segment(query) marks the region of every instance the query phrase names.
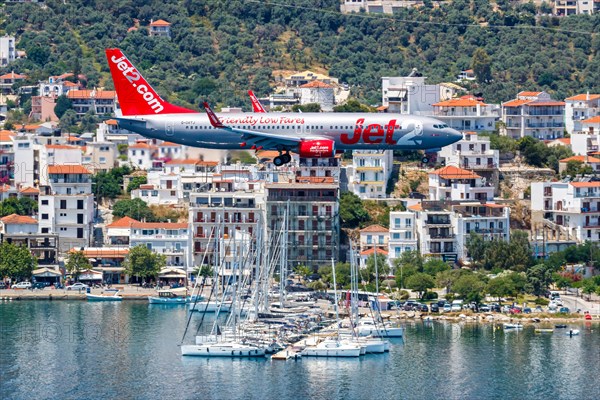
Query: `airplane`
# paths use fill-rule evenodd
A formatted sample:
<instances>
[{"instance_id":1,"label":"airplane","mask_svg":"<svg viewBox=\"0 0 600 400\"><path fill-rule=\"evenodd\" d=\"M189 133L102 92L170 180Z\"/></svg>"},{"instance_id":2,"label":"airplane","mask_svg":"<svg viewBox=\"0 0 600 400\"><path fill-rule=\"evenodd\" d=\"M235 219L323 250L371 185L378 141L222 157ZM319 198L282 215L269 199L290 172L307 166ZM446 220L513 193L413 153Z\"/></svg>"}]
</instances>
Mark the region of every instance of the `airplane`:
<instances>
[{"instance_id":1,"label":"airplane","mask_svg":"<svg viewBox=\"0 0 600 400\"><path fill-rule=\"evenodd\" d=\"M435 118L411 115L370 113L264 113L261 105L258 113L225 113L218 115L212 111L207 103L203 103L205 113L171 104L162 99L119 48L108 48L106 54L120 107L116 117L120 127L144 136L194 147L227 150L249 149L256 150L276 150L280 154L272 160L274 165L279 167L291 161L290 151L297 152L301 158L327 158L335 156L336 152L353 149L378 150L423 150L440 148L462 139L463 135Z\"/></svg>"}]
</instances>

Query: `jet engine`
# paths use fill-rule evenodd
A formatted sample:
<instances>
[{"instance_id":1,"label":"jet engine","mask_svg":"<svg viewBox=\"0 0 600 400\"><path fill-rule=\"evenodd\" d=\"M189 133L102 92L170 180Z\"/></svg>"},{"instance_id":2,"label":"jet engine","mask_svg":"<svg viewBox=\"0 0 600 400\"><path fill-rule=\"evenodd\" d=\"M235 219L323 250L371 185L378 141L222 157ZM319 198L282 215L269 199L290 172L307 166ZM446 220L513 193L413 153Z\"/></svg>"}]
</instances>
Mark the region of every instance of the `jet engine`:
<instances>
[{"instance_id":1,"label":"jet engine","mask_svg":"<svg viewBox=\"0 0 600 400\"><path fill-rule=\"evenodd\" d=\"M316 140L311 140L301 141L299 144L299 153L300 157L309 158L327 158L335 156L335 145L334 141L325 139L320 139Z\"/></svg>"}]
</instances>

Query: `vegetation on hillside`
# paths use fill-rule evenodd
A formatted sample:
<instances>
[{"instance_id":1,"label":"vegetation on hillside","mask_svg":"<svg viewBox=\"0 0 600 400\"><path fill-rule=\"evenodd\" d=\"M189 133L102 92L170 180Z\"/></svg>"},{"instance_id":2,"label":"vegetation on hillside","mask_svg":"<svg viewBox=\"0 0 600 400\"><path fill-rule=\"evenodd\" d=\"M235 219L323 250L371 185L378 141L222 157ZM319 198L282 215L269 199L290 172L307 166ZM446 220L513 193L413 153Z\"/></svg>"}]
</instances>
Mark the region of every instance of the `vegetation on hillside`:
<instances>
[{"instance_id":1,"label":"vegetation on hillside","mask_svg":"<svg viewBox=\"0 0 600 400\"><path fill-rule=\"evenodd\" d=\"M202 99L217 105L250 107L245 90L252 89L259 97L269 93L277 78L293 70L311 69L329 74L350 85L353 97L367 104L378 104L381 98L381 76L406 75L415 67L432 83L455 80L461 69L474 68L481 76L471 89L481 92L489 103L512 98L521 89L548 90L557 100L576 93L600 91L600 37L590 32L598 32L600 16L581 15L559 18L539 16L533 3L516 5L506 0L497 0L495 6L484 0L455 0L434 8L429 1L421 8L403 8L392 16L365 14L344 15L339 13L339 0L300 0L278 4L241 0L121 0L115 1L85 0L47 0L43 3L19 3L5 6L7 17L0 21L0 35L5 33L17 36L17 48L27 51L27 59L18 60L0 72L12 70L29 75L25 84L34 84L52 75L75 71L83 74L88 88L112 86L104 53L106 47L120 47L164 97L176 103L195 108ZM172 38L149 37L146 28L150 21L161 18L171 23ZM139 20L140 28L129 31L134 25L134 19Z\"/></svg>"}]
</instances>

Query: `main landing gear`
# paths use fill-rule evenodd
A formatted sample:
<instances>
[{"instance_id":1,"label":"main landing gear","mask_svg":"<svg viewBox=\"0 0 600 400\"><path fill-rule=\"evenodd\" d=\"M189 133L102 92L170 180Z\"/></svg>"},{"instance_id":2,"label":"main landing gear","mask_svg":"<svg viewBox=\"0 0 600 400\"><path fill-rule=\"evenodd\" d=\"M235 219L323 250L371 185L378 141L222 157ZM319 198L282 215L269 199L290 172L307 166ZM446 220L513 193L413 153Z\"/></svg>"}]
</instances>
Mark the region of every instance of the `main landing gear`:
<instances>
[{"instance_id":1,"label":"main landing gear","mask_svg":"<svg viewBox=\"0 0 600 400\"><path fill-rule=\"evenodd\" d=\"M422 163L424 164L428 164L429 162L429 158L426 156L425 155L422 159Z\"/></svg>"},{"instance_id":2,"label":"main landing gear","mask_svg":"<svg viewBox=\"0 0 600 400\"><path fill-rule=\"evenodd\" d=\"M278 167L288 163L290 162L292 158L290 154L288 153L283 153L285 154L281 154L273 159L273 161L274 165Z\"/></svg>"}]
</instances>

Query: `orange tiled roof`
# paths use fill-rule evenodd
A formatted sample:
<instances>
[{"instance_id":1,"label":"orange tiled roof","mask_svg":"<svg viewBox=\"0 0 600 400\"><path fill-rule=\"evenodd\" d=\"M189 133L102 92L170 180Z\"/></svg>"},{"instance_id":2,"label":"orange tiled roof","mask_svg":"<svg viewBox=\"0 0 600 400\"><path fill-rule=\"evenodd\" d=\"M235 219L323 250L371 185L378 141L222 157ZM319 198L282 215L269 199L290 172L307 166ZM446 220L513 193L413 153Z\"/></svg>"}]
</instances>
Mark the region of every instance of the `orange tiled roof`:
<instances>
[{"instance_id":1,"label":"orange tiled roof","mask_svg":"<svg viewBox=\"0 0 600 400\"><path fill-rule=\"evenodd\" d=\"M0 219L4 224L38 224L37 220L29 216L23 216L16 214L11 214Z\"/></svg>"},{"instance_id":2,"label":"orange tiled roof","mask_svg":"<svg viewBox=\"0 0 600 400\"><path fill-rule=\"evenodd\" d=\"M536 106L564 106L565 104L564 102L556 101L534 101L530 103L527 105L531 107Z\"/></svg>"},{"instance_id":3,"label":"orange tiled roof","mask_svg":"<svg viewBox=\"0 0 600 400\"><path fill-rule=\"evenodd\" d=\"M412 205L406 208L409 210L416 211L423 211L422 204L420 203Z\"/></svg>"},{"instance_id":4,"label":"orange tiled roof","mask_svg":"<svg viewBox=\"0 0 600 400\"><path fill-rule=\"evenodd\" d=\"M38 194L40 193L39 189L31 187L20 188L19 192L23 194Z\"/></svg>"},{"instance_id":5,"label":"orange tiled roof","mask_svg":"<svg viewBox=\"0 0 600 400\"><path fill-rule=\"evenodd\" d=\"M148 25L150 26L170 26L171 24L164 20L160 19L158 20L153 22Z\"/></svg>"},{"instance_id":6,"label":"orange tiled roof","mask_svg":"<svg viewBox=\"0 0 600 400\"><path fill-rule=\"evenodd\" d=\"M524 91L517 93L517 97L535 97L539 96L542 92Z\"/></svg>"},{"instance_id":7,"label":"orange tiled roof","mask_svg":"<svg viewBox=\"0 0 600 400\"><path fill-rule=\"evenodd\" d=\"M12 137L16 136L17 135L13 132L6 130L1 130L0 133L0 142L10 142Z\"/></svg>"},{"instance_id":8,"label":"orange tiled roof","mask_svg":"<svg viewBox=\"0 0 600 400\"><path fill-rule=\"evenodd\" d=\"M565 100L580 101L584 101L600 99L600 94L577 94L579 95L572 96L565 99Z\"/></svg>"},{"instance_id":9,"label":"orange tiled roof","mask_svg":"<svg viewBox=\"0 0 600 400\"><path fill-rule=\"evenodd\" d=\"M584 163L600 163L600 159L595 157L580 155L576 155L578 156L573 156L563 159L562 159L558 162L565 163L566 163L570 161L576 161Z\"/></svg>"},{"instance_id":10,"label":"orange tiled roof","mask_svg":"<svg viewBox=\"0 0 600 400\"><path fill-rule=\"evenodd\" d=\"M48 173L51 174L91 174L91 172L81 165L52 165L48 167Z\"/></svg>"},{"instance_id":11,"label":"orange tiled roof","mask_svg":"<svg viewBox=\"0 0 600 400\"><path fill-rule=\"evenodd\" d=\"M570 145L571 143L571 139L569 138L559 138L554 140L562 143L566 145Z\"/></svg>"},{"instance_id":12,"label":"orange tiled roof","mask_svg":"<svg viewBox=\"0 0 600 400\"><path fill-rule=\"evenodd\" d=\"M433 106L449 107L473 107L479 105L485 106L486 104L479 100L473 96L464 96L448 100L440 102L433 104Z\"/></svg>"},{"instance_id":13,"label":"orange tiled roof","mask_svg":"<svg viewBox=\"0 0 600 400\"><path fill-rule=\"evenodd\" d=\"M313 176L296 176L296 181L300 183L334 183L334 177L332 176L325 176L321 177Z\"/></svg>"},{"instance_id":14,"label":"orange tiled roof","mask_svg":"<svg viewBox=\"0 0 600 400\"><path fill-rule=\"evenodd\" d=\"M300 88L332 88L333 86L323 82L317 80L301 85Z\"/></svg>"},{"instance_id":15,"label":"orange tiled roof","mask_svg":"<svg viewBox=\"0 0 600 400\"><path fill-rule=\"evenodd\" d=\"M107 228L128 228L135 222L139 222L139 221L130 217L126 216L125 216L112 223L108 225L107 224Z\"/></svg>"},{"instance_id":16,"label":"orange tiled roof","mask_svg":"<svg viewBox=\"0 0 600 400\"><path fill-rule=\"evenodd\" d=\"M160 144L159 147L179 147L180 145L175 143L169 142L164 142Z\"/></svg>"},{"instance_id":17,"label":"orange tiled roof","mask_svg":"<svg viewBox=\"0 0 600 400\"><path fill-rule=\"evenodd\" d=\"M68 138L67 136L67 141L73 142L77 141L81 141L82 139L78 137L73 136L69 136Z\"/></svg>"},{"instance_id":18,"label":"orange tiled roof","mask_svg":"<svg viewBox=\"0 0 600 400\"><path fill-rule=\"evenodd\" d=\"M193 159L172 159L165 163L167 165L195 165L201 160Z\"/></svg>"},{"instance_id":19,"label":"orange tiled roof","mask_svg":"<svg viewBox=\"0 0 600 400\"><path fill-rule=\"evenodd\" d=\"M23 79L27 78L27 75L18 74L18 73L11 72L0 76L0 79Z\"/></svg>"},{"instance_id":20,"label":"orange tiled roof","mask_svg":"<svg viewBox=\"0 0 600 400\"><path fill-rule=\"evenodd\" d=\"M600 115L587 119L582 121L582 123L600 123Z\"/></svg>"},{"instance_id":21,"label":"orange tiled roof","mask_svg":"<svg viewBox=\"0 0 600 400\"><path fill-rule=\"evenodd\" d=\"M361 252L360 253L361 256L369 256L375 253L376 250L378 254L388 255L388 252L384 250L377 248L378 249L372 248L370 248Z\"/></svg>"},{"instance_id":22,"label":"orange tiled roof","mask_svg":"<svg viewBox=\"0 0 600 400\"><path fill-rule=\"evenodd\" d=\"M178 223L158 222L152 223L140 222L132 223L131 227L134 228L160 229L188 229L188 223Z\"/></svg>"},{"instance_id":23,"label":"orange tiled roof","mask_svg":"<svg viewBox=\"0 0 600 400\"><path fill-rule=\"evenodd\" d=\"M438 175L444 179L476 179L481 177L479 175L471 171L463 169L453 166L447 166L430 173L430 175Z\"/></svg>"},{"instance_id":24,"label":"orange tiled roof","mask_svg":"<svg viewBox=\"0 0 600 400\"><path fill-rule=\"evenodd\" d=\"M53 144L44 145L46 149L52 149L71 150L77 150L80 148L75 146L69 145L63 145Z\"/></svg>"},{"instance_id":25,"label":"orange tiled roof","mask_svg":"<svg viewBox=\"0 0 600 400\"><path fill-rule=\"evenodd\" d=\"M154 189L154 185L152 184L143 184L139 186L139 189L144 190L152 190Z\"/></svg>"},{"instance_id":26,"label":"orange tiled roof","mask_svg":"<svg viewBox=\"0 0 600 400\"><path fill-rule=\"evenodd\" d=\"M570 182L570 183L573 187L580 188L599 187L600 187L600 181L595 181L597 182Z\"/></svg>"},{"instance_id":27,"label":"orange tiled roof","mask_svg":"<svg viewBox=\"0 0 600 400\"><path fill-rule=\"evenodd\" d=\"M491 203L487 203L482 205L485 207L492 208L503 208L508 207L508 206L500 204Z\"/></svg>"},{"instance_id":28,"label":"orange tiled roof","mask_svg":"<svg viewBox=\"0 0 600 400\"><path fill-rule=\"evenodd\" d=\"M114 99L116 96L116 92L111 90L71 90L67 93L67 97L71 99L73 98L82 99L89 99L93 98L98 99Z\"/></svg>"},{"instance_id":29,"label":"orange tiled roof","mask_svg":"<svg viewBox=\"0 0 600 400\"><path fill-rule=\"evenodd\" d=\"M503 107L517 107L527 103L532 102L532 100L525 100L515 99L517 100L513 100L503 103L502 104Z\"/></svg>"},{"instance_id":30,"label":"orange tiled roof","mask_svg":"<svg viewBox=\"0 0 600 400\"><path fill-rule=\"evenodd\" d=\"M41 127L41 124L27 124L29 125L24 125L24 127L23 127L26 131L30 131L35 130Z\"/></svg>"},{"instance_id":31,"label":"orange tiled roof","mask_svg":"<svg viewBox=\"0 0 600 400\"><path fill-rule=\"evenodd\" d=\"M373 224L375 225L371 225L360 230L361 234L363 232L389 232L389 229L382 226L378 224Z\"/></svg>"},{"instance_id":32,"label":"orange tiled roof","mask_svg":"<svg viewBox=\"0 0 600 400\"><path fill-rule=\"evenodd\" d=\"M129 146L129 149L155 149L156 147L144 142L138 142L133 145Z\"/></svg>"}]
</instances>

